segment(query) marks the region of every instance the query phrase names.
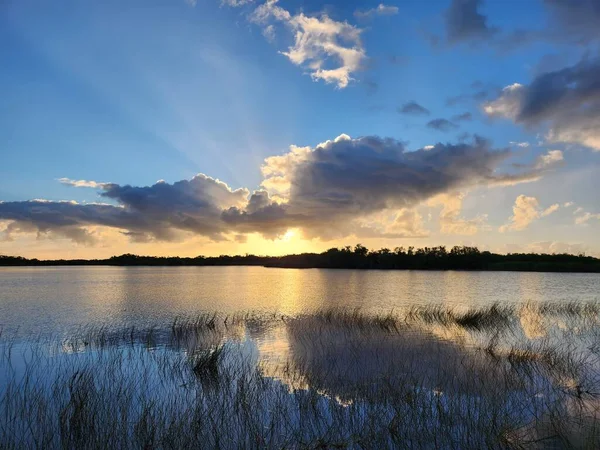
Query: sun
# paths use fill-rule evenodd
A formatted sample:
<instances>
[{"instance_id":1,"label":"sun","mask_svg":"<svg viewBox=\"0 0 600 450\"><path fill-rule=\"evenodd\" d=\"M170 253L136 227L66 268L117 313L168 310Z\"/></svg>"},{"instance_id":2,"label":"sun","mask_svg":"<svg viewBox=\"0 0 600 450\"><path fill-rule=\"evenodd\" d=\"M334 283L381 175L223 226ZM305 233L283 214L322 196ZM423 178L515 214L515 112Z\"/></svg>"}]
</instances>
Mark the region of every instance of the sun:
<instances>
[{"instance_id":1,"label":"sun","mask_svg":"<svg viewBox=\"0 0 600 450\"><path fill-rule=\"evenodd\" d=\"M290 229L286 231L286 232L281 238L282 241L290 241L295 235L295 231L291 229Z\"/></svg>"}]
</instances>

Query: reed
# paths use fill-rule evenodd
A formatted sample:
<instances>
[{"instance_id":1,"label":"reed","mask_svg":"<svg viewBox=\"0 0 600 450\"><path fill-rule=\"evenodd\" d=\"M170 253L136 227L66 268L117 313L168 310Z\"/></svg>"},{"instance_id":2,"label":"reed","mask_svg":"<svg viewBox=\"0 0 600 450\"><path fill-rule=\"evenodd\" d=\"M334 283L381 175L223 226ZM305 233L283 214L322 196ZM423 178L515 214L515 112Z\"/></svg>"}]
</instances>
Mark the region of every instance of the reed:
<instances>
[{"instance_id":1,"label":"reed","mask_svg":"<svg viewBox=\"0 0 600 450\"><path fill-rule=\"evenodd\" d=\"M67 339L0 335L0 449L41 448L275 448L597 448L600 441L600 338L597 305L528 305L461 309L435 307L412 308L379 315L365 314L358 310L328 310L292 317L248 313L232 316L209 314L191 318L178 318L169 325L142 329L80 328ZM285 343L284 359L278 359L268 353ZM535 333L526 327L536 325Z\"/></svg>"}]
</instances>

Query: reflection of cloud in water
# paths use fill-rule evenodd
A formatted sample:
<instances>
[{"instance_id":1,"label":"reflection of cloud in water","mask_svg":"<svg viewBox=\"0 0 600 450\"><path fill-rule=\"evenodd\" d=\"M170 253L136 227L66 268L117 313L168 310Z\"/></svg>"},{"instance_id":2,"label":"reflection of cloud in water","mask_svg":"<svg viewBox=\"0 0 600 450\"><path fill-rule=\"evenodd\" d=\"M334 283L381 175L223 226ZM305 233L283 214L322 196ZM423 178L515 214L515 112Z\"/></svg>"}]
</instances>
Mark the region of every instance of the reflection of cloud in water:
<instances>
[{"instance_id":1,"label":"reflection of cloud in water","mask_svg":"<svg viewBox=\"0 0 600 450\"><path fill-rule=\"evenodd\" d=\"M530 303L526 303L519 311L519 316L521 327L525 335L529 339L535 339L544 337L547 333L546 326L544 323L544 318L537 307Z\"/></svg>"},{"instance_id":2,"label":"reflection of cloud in water","mask_svg":"<svg viewBox=\"0 0 600 450\"><path fill-rule=\"evenodd\" d=\"M336 397L351 398L358 393L362 394L389 391L391 385L396 389L404 387L410 390L417 383L424 389L461 394L475 392L487 385L506 388L510 380L502 377L500 367L492 365L482 357L481 353L447 341L441 341L431 334L415 329L390 333L376 326L354 327L328 322L318 316L307 316L287 322L290 356L296 369L305 376L312 388L322 390Z\"/></svg>"}]
</instances>

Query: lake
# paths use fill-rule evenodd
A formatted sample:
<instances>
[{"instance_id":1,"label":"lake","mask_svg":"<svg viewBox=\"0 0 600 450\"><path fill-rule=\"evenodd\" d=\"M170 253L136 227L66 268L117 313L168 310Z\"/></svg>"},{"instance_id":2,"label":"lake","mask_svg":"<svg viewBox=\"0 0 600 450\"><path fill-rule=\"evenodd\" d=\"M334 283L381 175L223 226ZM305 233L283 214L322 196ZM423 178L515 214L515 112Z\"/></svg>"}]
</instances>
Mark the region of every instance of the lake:
<instances>
[{"instance_id":1,"label":"lake","mask_svg":"<svg viewBox=\"0 0 600 450\"><path fill-rule=\"evenodd\" d=\"M201 441L206 448L599 448L600 435L600 274L386 271L272 269L260 267L21 267L0 269L0 425L2 448L194 448Z\"/></svg>"},{"instance_id":2,"label":"lake","mask_svg":"<svg viewBox=\"0 0 600 450\"><path fill-rule=\"evenodd\" d=\"M305 270L255 267L82 267L32 267L0 268L0 326L6 330L19 328L21 332L61 332L80 325L160 325L182 315L188 316L203 312L217 312L227 314L245 311L274 312L291 315L323 309L340 308L359 308L365 312L388 312L401 307L431 305L469 307L487 306L493 304L515 304L525 302L587 302L600 300L600 274L500 272L375 271L310 269Z\"/></svg>"}]
</instances>

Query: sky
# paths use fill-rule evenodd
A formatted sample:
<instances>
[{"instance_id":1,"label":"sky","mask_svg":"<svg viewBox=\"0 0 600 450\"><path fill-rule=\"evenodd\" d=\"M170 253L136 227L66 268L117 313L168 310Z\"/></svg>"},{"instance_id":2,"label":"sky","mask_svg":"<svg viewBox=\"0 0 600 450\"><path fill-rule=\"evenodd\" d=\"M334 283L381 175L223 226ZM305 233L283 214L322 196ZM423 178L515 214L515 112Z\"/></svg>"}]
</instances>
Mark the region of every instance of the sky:
<instances>
[{"instance_id":1,"label":"sky","mask_svg":"<svg viewBox=\"0 0 600 450\"><path fill-rule=\"evenodd\" d=\"M600 1L594 0L397 0L384 3L362 0L203 0L51 1L9 0L0 3L0 254L45 258L101 258L123 253L156 255L283 254L321 250L359 243L374 248L470 245L496 252L600 253Z\"/></svg>"}]
</instances>

